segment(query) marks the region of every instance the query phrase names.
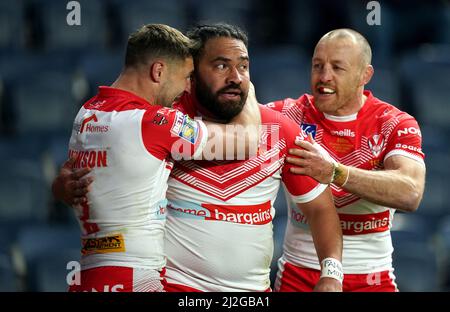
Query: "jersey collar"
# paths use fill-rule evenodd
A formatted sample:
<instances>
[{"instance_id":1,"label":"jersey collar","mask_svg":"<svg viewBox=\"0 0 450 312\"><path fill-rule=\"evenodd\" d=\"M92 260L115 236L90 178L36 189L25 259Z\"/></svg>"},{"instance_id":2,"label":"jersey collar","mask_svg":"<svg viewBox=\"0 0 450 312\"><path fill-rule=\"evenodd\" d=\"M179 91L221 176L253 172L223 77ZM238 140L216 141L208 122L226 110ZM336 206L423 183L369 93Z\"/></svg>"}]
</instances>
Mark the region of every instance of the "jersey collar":
<instances>
[{"instance_id":1,"label":"jersey collar","mask_svg":"<svg viewBox=\"0 0 450 312\"><path fill-rule=\"evenodd\" d=\"M120 89L115 88L106 86L99 86L98 90L98 94L103 97L109 97L114 96L125 97L129 99L131 99L137 102L143 104L147 105L151 104L148 101L141 97L131 92Z\"/></svg>"}]
</instances>

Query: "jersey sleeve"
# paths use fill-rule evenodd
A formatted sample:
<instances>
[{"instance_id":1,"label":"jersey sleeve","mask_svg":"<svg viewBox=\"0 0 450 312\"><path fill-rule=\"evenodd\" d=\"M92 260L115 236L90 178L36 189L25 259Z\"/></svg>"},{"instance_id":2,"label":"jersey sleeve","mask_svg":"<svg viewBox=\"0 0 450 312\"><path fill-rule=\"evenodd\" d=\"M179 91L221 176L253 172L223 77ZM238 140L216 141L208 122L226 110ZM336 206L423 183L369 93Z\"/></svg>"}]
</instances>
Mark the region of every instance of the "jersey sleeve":
<instances>
[{"instance_id":1,"label":"jersey sleeve","mask_svg":"<svg viewBox=\"0 0 450 312\"><path fill-rule=\"evenodd\" d=\"M285 100L277 100L279 101L275 101L267 103L265 106L273 110L277 111L281 113L284 111L285 104Z\"/></svg>"},{"instance_id":2,"label":"jersey sleeve","mask_svg":"<svg viewBox=\"0 0 450 312\"><path fill-rule=\"evenodd\" d=\"M146 111L142 120L142 138L146 149L151 154L159 159L165 159L169 155L176 160L183 158L188 159L199 156L202 152L208 138L208 132L206 126L202 121L192 119L188 116L177 110L169 108L160 107L159 109L149 110Z\"/></svg>"},{"instance_id":3,"label":"jersey sleeve","mask_svg":"<svg viewBox=\"0 0 450 312\"><path fill-rule=\"evenodd\" d=\"M305 175L292 174L289 169L294 166L286 162L285 163L282 170L282 180L285 185L286 189L294 202L297 203L304 203L312 201L326 189L327 185L318 182L312 178ZM284 116L280 116L281 124L281 128L286 141L286 152L291 148L301 148L294 144L296 139L299 140L307 140L307 134L296 123Z\"/></svg>"},{"instance_id":4,"label":"jersey sleeve","mask_svg":"<svg viewBox=\"0 0 450 312\"><path fill-rule=\"evenodd\" d=\"M412 117L408 115L408 117L403 117L399 124L397 126L392 133L387 144L386 149L386 153L384 159L385 160L390 157L395 155L399 155L407 157L417 161L424 164L424 158L425 156L422 150L422 141L421 132L418 124L416 120Z\"/></svg>"},{"instance_id":5,"label":"jersey sleeve","mask_svg":"<svg viewBox=\"0 0 450 312\"><path fill-rule=\"evenodd\" d=\"M311 104L311 97L307 94L303 94L297 99L288 98L272 102L266 104L267 107L271 109L279 112L286 116L290 119L294 121L298 124L300 124L303 122L304 112L305 108Z\"/></svg>"}]
</instances>

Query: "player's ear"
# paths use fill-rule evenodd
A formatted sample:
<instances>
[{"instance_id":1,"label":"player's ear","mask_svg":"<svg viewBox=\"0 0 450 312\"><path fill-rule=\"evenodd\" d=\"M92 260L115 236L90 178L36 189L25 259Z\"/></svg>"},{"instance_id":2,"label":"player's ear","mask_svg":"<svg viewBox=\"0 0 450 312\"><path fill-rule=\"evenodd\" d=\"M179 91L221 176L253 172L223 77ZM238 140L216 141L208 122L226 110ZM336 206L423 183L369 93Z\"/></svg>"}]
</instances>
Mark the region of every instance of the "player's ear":
<instances>
[{"instance_id":1,"label":"player's ear","mask_svg":"<svg viewBox=\"0 0 450 312\"><path fill-rule=\"evenodd\" d=\"M366 65L366 67L363 73L362 81L363 85L365 85L369 83L374 73L374 69L372 65Z\"/></svg>"},{"instance_id":2,"label":"player's ear","mask_svg":"<svg viewBox=\"0 0 450 312\"><path fill-rule=\"evenodd\" d=\"M167 68L166 64L162 61L156 61L152 63L150 67L150 79L153 81L157 83L160 83L164 74L164 72Z\"/></svg>"}]
</instances>

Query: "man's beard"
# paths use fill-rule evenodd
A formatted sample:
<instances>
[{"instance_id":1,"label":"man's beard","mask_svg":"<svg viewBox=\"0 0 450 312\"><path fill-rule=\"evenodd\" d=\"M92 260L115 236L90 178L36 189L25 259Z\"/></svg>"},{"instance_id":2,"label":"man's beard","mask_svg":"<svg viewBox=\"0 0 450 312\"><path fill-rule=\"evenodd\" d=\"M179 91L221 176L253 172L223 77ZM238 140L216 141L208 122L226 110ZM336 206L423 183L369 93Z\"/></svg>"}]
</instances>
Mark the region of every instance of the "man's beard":
<instances>
[{"instance_id":1,"label":"man's beard","mask_svg":"<svg viewBox=\"0 0 450 312\"><path fill-rule=\"evenodd\" d=\"M208 86L196 75L196 96L198 101L200 105L207 109L209 112L213 114L213 118L227 122L228 122L234 117L238 115L242 110L245 104L248 94L242 90L240 86L233 83L221 89L217 93L213 94ZM236 101L233 100L221 101L217 98L220 94L225 92L228 90L241 90L240 100Z\"/></svg>"}]
</instances>

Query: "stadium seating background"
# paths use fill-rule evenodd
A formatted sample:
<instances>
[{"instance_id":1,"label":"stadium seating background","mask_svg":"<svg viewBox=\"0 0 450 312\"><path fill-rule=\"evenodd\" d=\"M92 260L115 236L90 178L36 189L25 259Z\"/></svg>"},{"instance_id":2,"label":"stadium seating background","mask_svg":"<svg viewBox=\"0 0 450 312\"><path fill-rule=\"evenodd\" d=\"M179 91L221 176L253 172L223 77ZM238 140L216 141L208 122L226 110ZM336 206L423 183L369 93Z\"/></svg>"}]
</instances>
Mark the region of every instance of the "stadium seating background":
<instances>
[{"instance_id":1,"label":"stadium seating background","mask_svg":"<svg viewBox=\"0 0 450 312\"><path fill-rule=\"evenodd\" d=\"M381 1L381 26L369 26L366 21L368 1L229 0L220 2L209 0L136 0L81 0L81 26L67 26L67 0L0 0L0 287L0 291L66 291L67 262L79 258L79 232L72 210L53 200L50 191L51 182L66 156L72 120L81 104L96 92L96 86L111 84L121 70L127 35L144 23L165 23L184 31L188 26L201 21L217 22L224 21L240 25L248 31L250 40L251 72L260 102L265 103L277 99L299 96L309 90L309 63L315 43L327 31L341 27L353 28L365 35L373 47L375 76L367 87L377 96L414 115L421 125L427 168L427 183L423 202L415 214L396 213L393 230L394 262L399 288L403 291L450 291L450 208L446 205L450 200L448 179L450 175L450 114L447 91L450 87L450 3L446 1ZM273 265L280 254L287 216L284 204L284 195L281 190L276 203L277 214L274 221L275 253Z\"/></svg>"}]
</instances>

